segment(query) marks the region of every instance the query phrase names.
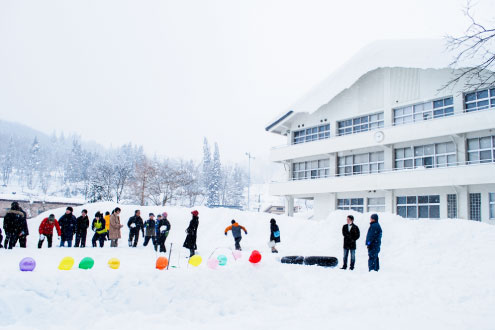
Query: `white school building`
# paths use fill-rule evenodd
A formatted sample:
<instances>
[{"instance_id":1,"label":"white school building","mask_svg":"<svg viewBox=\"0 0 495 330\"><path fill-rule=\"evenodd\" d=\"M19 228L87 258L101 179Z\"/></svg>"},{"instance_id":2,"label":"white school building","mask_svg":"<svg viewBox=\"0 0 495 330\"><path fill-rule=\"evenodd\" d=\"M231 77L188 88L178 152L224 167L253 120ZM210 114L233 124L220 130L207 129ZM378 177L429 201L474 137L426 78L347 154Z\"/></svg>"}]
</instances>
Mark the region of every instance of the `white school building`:
<instances>
[{"instance_id":1,"label":"white school building","mask_svg":"<svg viewBox=\"0 0 495 330\"><path fill-rule=\"evenodd\" d=\"M453 76L453 70L438 60L438 51L434 56L423 50L426 44L413 42L402 46L382 44L365 51L299 102L269 123L265 130L286 137L284 145L272 148L270 154L271 161L284 164L286 180L270 183L270 194L285 197L287 214L291 215L295 198L314 200L314 219L323 219L332 211L338 209L362 212L391 212L410 219L427 218L431 219L448 218L470 219L495 224L495 85L467 91L462 83L442 89ZM409 51L416 55L412 63L401 64ZM367 51L376 60L362 64Z\"/></svg>"}]
</instances>

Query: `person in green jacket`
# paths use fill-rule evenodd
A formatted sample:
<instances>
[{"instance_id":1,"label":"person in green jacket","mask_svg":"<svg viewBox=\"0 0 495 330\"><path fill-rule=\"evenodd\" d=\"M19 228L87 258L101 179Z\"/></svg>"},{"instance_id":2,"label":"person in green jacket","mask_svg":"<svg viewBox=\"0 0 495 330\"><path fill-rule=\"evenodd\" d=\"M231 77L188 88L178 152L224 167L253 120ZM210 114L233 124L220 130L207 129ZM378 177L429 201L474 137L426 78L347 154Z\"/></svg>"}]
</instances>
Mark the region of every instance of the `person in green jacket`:
<instances>
[{"instance_id":1,"label":"person in green jacket","mask_svg":"<svg viewBox=\"0 0 495 330\"><path fill-rule=\"evenodd\" d=\"M92 230L94 231L94 235L92 239L92 243L93 247L97 246L96 242L99 241L100 247L103 248L104 246L104 242L107 235L108 230L106 228L106 224L102 214L98 211L95 215L95 217L92 223Z\"/></svg>"}]
</instances>

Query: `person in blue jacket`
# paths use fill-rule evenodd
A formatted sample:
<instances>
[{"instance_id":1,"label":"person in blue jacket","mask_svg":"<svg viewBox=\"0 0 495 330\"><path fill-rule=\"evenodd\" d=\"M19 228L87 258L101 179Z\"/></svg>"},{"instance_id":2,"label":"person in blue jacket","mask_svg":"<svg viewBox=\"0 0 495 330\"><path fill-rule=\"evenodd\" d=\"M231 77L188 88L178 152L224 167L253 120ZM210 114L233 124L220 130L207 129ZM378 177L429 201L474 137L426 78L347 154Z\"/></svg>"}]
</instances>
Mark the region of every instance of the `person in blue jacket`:
<instances>
[{"instance_id":1,"label":"person in blue jacket","mask_svg":"<svg viewBox=\"0 0 495 330\"><path fill-rule=\"evenodd\" d=\"M68 247L72 247L72 243L76 228L77 223L77 219L73 214L73 208L69 206L66 210L65 214L59 218L59 223L62 233L61 238L60 247L64 247L66 242L68 243Z\"/></svg>"},{"instance_id":2,"label":"person in blue jacket","mask_svg":"<svg viewBox=\"0 0 495 330\"><path fill-rule=\"evenodd\" d=\"M382 230L380 225L378 222L378 214L372 214L370 218L370 226L366 238L366 246L367 244L369 258L368 263L369 271L379 271L379 258L378 256L380 251L382 234Z\"/></svg>"}]
</instances>

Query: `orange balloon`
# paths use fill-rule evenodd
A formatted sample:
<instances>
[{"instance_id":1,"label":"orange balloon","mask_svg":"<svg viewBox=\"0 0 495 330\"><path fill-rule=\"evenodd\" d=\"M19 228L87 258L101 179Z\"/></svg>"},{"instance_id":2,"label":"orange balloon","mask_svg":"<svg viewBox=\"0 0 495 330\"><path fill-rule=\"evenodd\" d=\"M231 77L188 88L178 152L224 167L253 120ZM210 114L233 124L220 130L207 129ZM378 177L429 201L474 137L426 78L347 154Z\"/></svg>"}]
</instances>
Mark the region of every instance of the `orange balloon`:
<instances>
[{"instance_id":1,"label":"orange balloon","mask_svg":"<svg viewBox=\"0 0 495 330\"><path fill-rule=\"evenodd\" d=\"M165 269L168 265L168 259L165 257L159 257L156 262L156 268L160 270L161 270Z\"/></svg>"}]
</instances>

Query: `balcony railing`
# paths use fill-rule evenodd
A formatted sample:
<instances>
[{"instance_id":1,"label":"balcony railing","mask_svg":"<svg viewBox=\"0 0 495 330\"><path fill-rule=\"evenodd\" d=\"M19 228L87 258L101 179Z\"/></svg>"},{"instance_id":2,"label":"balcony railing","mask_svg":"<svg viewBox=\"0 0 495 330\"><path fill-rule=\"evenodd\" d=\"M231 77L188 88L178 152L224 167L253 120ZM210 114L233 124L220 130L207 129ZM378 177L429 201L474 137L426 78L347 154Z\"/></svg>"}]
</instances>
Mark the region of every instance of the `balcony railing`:
<instances>
[{"instance_id":1,"label":"balcony railing","mask_svg":"<svg viewBox=\"0 0 495 330\"><path fill-rule=\"evenodd\" d=\"M341 174L320 176L321 177L303 178L291 178L284 180L280 181L276 181L272 180L271 183L283 183L295 181L309 181L322 180L332 178L336 178L353 177L367 175L378 175L387 173L408 172L433 171L439 169L467 167L490 164L490 163L495 164L495 158L490 161L480 162L479 161L473 162L461 162L451 163L447 166L426 167L424 166L412 168L390 169L385 169L378 172L372 172L360 173L348 175Z\"/></svg>"},{"instance_id":2,"label":"balcony railing","mask_svg":"<svg viewBox=\"0 0 495 330\"><path fill-rule=\"evenodd\" d=\"M463 112L456 112L452 115L440 117L433 118L429 118L422 121L416 121L405 123L398 125L393 124L391 125L386 125L382 127L370 130L362 131L350 134L342 135L332 135L328 138L316 140L309 141L302 143L294 143L291 138L291 143L272 147L271 150L274 150L296 145L300 146L305 144L324 141L329 139L331 140L340 139L344 139L348 137L372 131L381 130L402 126L409 127L409 126L425 122L434 122L448 118L464 116L469 116L473 114L490 111L491 110L495 110L494 106L489 108L475 111L466 112L464 109ZM335 130L332 131L335 132Z\"/></svg>"}]
</instances>

